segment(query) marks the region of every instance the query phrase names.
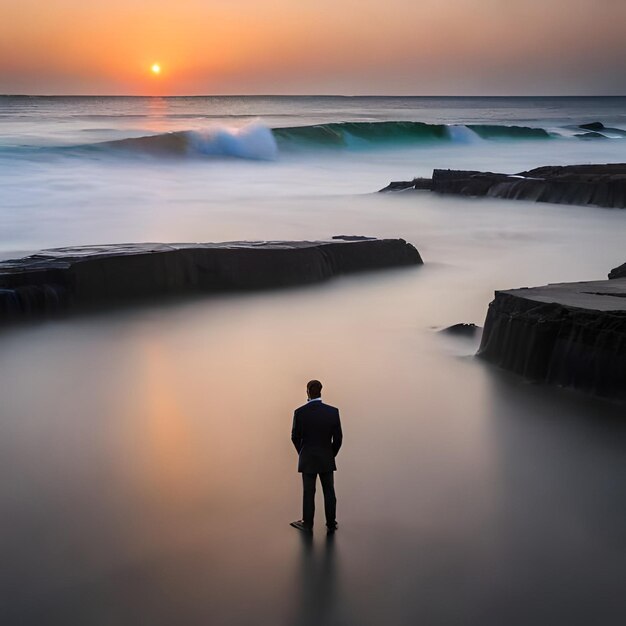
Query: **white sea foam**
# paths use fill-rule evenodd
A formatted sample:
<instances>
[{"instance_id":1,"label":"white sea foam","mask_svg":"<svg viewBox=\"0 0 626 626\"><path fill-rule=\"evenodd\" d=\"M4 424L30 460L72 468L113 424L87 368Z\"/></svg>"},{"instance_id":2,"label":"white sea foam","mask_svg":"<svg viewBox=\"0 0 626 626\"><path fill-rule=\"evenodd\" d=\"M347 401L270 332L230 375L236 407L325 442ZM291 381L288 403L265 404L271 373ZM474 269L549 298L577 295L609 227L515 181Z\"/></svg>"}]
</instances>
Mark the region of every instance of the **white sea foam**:
<instances>
[{"instance_id":1,"label":"white sea foam","mask_svg":"<svg viewBox=\"0 0 626 626\"><path fill-rule=\"evenodd\" d=\"M484 140L473 130L464 125L452 125L448 127L448 131L450 138L454 143L461 144L471 144L480 143Z\"/></svg>"},{"instance_id":2,"label":"white sea foam","mask_svg":"<svg viewBox=\"0 0 626 626\"><path fill-rule=\"evenodd\" d=\"M247 159L264 160L273 160L277 158L278 150L272 131L267 127L259 123L253 123L241 128L216 127L203 131L191 131L187 133L190 151L211 156L228 156Z\"/></svg>"}]
</instances>

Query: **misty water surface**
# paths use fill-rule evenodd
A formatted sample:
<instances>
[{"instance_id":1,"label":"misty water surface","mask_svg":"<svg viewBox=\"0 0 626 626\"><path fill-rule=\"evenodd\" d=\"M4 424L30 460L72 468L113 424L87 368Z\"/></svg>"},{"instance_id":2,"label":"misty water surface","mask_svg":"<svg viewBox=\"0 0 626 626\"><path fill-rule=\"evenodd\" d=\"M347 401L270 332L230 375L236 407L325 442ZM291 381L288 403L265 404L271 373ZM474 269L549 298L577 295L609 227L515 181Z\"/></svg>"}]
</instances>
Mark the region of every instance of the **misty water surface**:
<instances>
[{"instance_id":1,"label":"misty water surface","mask_svg":"<svg viewBox=\"0 0 626 626\"><path fill-rule=\"evenodd\" d=\"M436 334L435 329L458 321L482 323L493 289L557 281L600 278L622 259L622 216L618 211L495 201L476 202L418 196L366 196L301 200L285 222L287 202L276 201L272 227L278 238L298 232L402 235L420 247L425 266L344 277L308 288L194 299L7 329L0 336L2 555L7 623L294 624L495 624L618 623L625 559L623 548L625 471L623 410L568 391L528 385L473 358L475 343ZM341 409L345 436L337 477L339 533L331 543L319 529L310 545L287 524L300 516L300 482L289 434L293 409L304 401L304 383L314 376L325 382L324 398ZM228 225L213 231L215 241L232 237ZM246 231L246 207L232 217Z\"/></svg>"}]
</instances>

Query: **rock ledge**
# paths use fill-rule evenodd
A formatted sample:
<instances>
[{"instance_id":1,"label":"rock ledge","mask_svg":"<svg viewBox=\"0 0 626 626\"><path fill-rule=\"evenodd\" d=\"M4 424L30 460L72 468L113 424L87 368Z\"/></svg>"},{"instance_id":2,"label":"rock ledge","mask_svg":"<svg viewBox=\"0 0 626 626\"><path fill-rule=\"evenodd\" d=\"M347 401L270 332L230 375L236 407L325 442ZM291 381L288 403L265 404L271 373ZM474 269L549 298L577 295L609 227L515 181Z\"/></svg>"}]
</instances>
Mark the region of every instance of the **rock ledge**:
<instances>
[{"instance_id":1,"label":"rock ledge","mask_svg":"<svg viewBox=\"0 0 626 626\"><path fill-rule=\"evenodd\" d=\"M50 249L28 257L0 262L0 321L20 319L73 309L77 309L180 293L263 289L311 283L340 274L390 267L421 264L422 260L416 248L402 239L383 239L342 236L325 241L290 241L166 244L126 244Z\"/></svg>"},{"instance_id":2,"label":"rock ledge","mask_svg":"<svg viewBox=\"0 0 626 626\"><path fill-rule=\"evenodd\" d=\"M592 205L609 208L626 208L626 164L597 164L595 165L549 166L541 167L511 175L499 173L474 171L434 169L432 178L417 178L410 181L397 181L380 190L381 192L415 190L428 190L438 193L477 197L492 197L576 205Z\"/></svg>"},{"instance_id":3,"label":"rock ledge","mask_svg":"<svg viewBox=\"0 0 626 626\"><path fill-rule=\"evenodd\" d=\"M478 355L483 358L530 380L575 388L592 394L626 401L626 278L591 282L566 283L497 292L489 307Z\"/></svg>"}]
</instances>

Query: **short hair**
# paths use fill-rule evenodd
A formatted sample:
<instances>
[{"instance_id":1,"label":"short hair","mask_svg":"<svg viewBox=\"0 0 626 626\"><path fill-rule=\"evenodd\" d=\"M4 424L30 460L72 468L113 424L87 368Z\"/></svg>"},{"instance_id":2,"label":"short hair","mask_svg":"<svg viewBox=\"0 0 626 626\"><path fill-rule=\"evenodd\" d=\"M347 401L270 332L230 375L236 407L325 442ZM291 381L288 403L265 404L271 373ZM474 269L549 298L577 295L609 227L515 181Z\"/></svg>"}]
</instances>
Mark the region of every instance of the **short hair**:
<instances>
[{"instance_id":1,"label":"short hair","mask_svg":"<svg viewBox=\"0 0 626 626\"><path fill-rule=\"evenodd\" d=\"M322 384L319 380L310 380L307 384L307 392L311 398L316 398L321 396Z\"/></svg>"}]
</instances>

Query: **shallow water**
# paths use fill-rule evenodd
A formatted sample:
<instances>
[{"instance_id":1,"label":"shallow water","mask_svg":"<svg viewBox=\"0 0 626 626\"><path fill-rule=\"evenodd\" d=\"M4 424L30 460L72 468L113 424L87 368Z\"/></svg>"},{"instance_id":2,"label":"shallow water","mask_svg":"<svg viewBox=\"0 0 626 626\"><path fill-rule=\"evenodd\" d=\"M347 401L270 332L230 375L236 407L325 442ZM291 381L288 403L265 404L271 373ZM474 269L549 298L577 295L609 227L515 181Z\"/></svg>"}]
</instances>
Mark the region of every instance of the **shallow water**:
<instances>
[{"instance_id":1,"label":"shallow water","mask_svg":"<svg viewBox=\"0 0 626 626\"><path fill-rule=\"evenodd\" d=\"M418 618L437 623L549 623L555 619L577 623L603 615L607 624L622 601L620 573L625 563L620 537L626 520L623 410L576 394L524 384L472 358L474 343L437 335L432 328L460 321L481 322L493 288L599 276L621 250L618 212L497 202L420 201L417 197L363 196L334 209L339 231L358 209L370 233L380 211L423 250L426 266L338 279L312 288L192 300L5 331L0 338L0 392L3 398L2 451L3 552L10 586L8 613L34 624L51 615L60 623L129 623L139 616L152 623L414 623ZM302 383L315 375L325 381L325 399L341 408L345 434L337 478L340 530L332 544L319 532L310 547L286 523L299 516L300 485L289 437L291 412L302 400Z\"/></svg>"},{"instance_id":2,"label":"shallow water","mask_svg":"<svg viewBox=\"0 0 626 626\"><path fill-rule=\"evenodd\" d=\"M368 192L436 166L518 170L538 164L621 157L614 144L554 143L539 148L534 144L366 151L337 155L297 155L270 162L83 159L7 160L12 171L1 214L3 256L47 246L112 241L313 238L339 234L401 236L418 246L426 265L350 276L306 288L190 299L11 328L0 331L0 482L3 624L403 624L488 625L621 624L626 604L623 594L626 463L626 427L622 408L569 391L527 384L474 358L476 342L437 334L436 329L458 322L482 323L495 289L601 278L624 260L624 211L493 200L466 200L419 194L381 195ZM304 401L304 383L314 377L323 380L325 401L340 407L345 438L336 476L339 530L334 539L326 538L320 522L310 543L287 525L300 516L300 483L289 435L293 409Z\"/></svg>"}]
</instances>

